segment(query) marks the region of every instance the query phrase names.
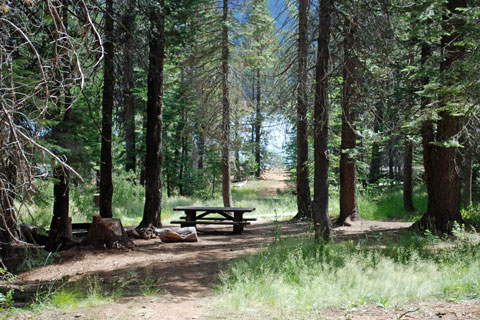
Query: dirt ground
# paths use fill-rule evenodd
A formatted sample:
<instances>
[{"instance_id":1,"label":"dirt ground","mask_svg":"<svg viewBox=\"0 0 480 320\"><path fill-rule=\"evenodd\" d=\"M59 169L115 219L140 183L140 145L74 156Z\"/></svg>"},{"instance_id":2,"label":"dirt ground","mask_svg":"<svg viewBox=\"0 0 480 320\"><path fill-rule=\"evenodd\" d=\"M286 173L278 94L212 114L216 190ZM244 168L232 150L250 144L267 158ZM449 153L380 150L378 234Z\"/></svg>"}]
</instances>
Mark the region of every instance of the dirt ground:
<instances>
[{"instance_id":1,"label":"dirt ground","mask_svg":"<svg viewBox=\"0 0 480 320\"><path fill-rule=\"evenodd\" d=\"M71 250L63 253L60 264L50 265L18 275L17 283L34 285L46 281L68 277L68 281L77 281L87 276L95 276L102 281L113 281L123 276L134 276L140 278L152 277L165 293L152 297L125 297L114 303L70 312L49 311L33 316L19 316L13 319L211 319L213 286L219 274L229 260L237 257L254 253L263 248L273 239L274 222L270 221L258 221L247 227L242 234L232 234L231 227L199 227L199 243L163 243L158 240L135 240L135 249L129 250L114 249L101 251ZM480 319L480 305L473 300L460 303L429 303L425 302L392 310L372 306L354 310L333 309L324 311L323 317L330 319ZM364 220L347 227L335 228L336 241L374 237L378 233L394 235L404 228L408 227L411 223L368 221ZM300 235L309 229L307 224L298 223L280 222L282 236L287 237Z\"/></svg>"}]
</instances>

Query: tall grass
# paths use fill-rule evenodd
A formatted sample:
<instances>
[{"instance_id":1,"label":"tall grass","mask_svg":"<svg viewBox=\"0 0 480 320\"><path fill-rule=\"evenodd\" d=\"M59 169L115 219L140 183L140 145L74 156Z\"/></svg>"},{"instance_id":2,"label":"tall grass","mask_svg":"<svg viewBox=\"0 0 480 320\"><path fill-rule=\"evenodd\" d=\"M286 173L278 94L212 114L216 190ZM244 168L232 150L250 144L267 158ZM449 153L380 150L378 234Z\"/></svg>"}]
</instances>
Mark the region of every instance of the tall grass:
<instances>
[{"instance_id":1,"label":"tall grass","mask_svg":"<svg viewBox=\"0 0 480 320\"><path fill-rule=\"evenodd\" d=\"M314 316L327 307L352 307L367 304L375 304L387 307L415 300L442 299L480 298L480 249L478 235L468 235L441 249L433 249L432 239L415 236L407 236L400 242L387 244L386 248L380 248L370 243L355 244L351 242L343 243L317 244L309 239L300 239L276 242L260 254L235 261L221 276L221 280L216 292L217 302L214 306L222 313L247 318L308 318Z\"/></svg>"},{"instance_id":2,"label":"tall grass","mask_svg":"<svg viewBox=\"0 0 480 320\"><path fill-rule=\"evenodd\" d=\"M405 210L403 206L403 192L397 187L385 187L367 190L363 190L358 192L357 198L360 215L362 218L370 220L391 220L416 221L427 208L427 196L425 187L421 186L415 189L413 200L416 212L411 213ZM340 211L338 190L331 190L329 201L329 212L330 216L335 217L339 216Z\"/></svg>"}]
</instances>

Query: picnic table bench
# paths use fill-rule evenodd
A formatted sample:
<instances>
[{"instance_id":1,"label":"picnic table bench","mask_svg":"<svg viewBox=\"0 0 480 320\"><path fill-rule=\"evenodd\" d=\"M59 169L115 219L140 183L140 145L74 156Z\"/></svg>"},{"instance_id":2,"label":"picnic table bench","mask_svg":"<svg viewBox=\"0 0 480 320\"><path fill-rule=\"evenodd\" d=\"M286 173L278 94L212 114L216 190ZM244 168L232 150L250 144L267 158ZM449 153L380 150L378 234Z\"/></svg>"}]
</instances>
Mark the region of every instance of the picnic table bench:
<instances>
[{"instance_id":1,"label":"picnic table bench","mask_svg":"<svg viewBox=\"0 0 480 320\"><path fill-rule=\"evenodd\" d=\"M184 211L186 215L179 218L183 221L171 221L170 224L180 224L182 227L195 226L199 224L228 225L233 225L233 233L239 233L243 231L245 225L250 224L250 221L255 221L255 218L243 218L244 213L254 211L255 208L224 207L211 207L189 206L179 206L172 209L175 211ZM218 215L221 217L213 217L209 215Z\"/></svg>"}]
</instances>

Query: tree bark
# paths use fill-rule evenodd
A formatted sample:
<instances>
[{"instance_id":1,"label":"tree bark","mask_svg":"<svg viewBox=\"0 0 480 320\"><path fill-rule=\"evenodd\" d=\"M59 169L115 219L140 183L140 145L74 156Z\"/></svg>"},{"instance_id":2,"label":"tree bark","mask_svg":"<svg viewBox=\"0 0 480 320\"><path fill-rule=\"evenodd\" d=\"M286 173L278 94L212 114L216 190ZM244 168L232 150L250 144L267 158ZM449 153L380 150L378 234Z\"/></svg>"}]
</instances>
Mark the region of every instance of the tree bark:
<instances>
[{"instance_id":1,"label":"tree bark","mask_svg":"<svg viewBox=\"0 0 480 320\"><path fill-rule=\"evenodd\" d=\"M198 133L197 131L198 137L198 161L197 165L198 169L203 170L205 166L204 162L205 158L205 143L204 130L202 126L203 125L197 125Z\"/></svg>"},{"instance_id":2,"label":"tree bark","mask_svg":"<svg viewBox=\"0 0 480 320\"><path fill-rule=\"evenodd\" d=\"M112 120L114 100L114 88L115 84L114 71L114 16L113 0L106 0L105 27L105 35L104 50L105 54L104 61L104 83L102 103L102 126L101 149L100 172L100 213L101 217L108 218L112 218L112 200L113 192L112 169L112 132L113 120Z\"/></svg>"},{"instance_id":3,"label":"tree bark","mask_svg":"<svg viewBox=\"0 0 480 320\"><path fill-rule=\"evenodd\" d=\"M393 145L391 145L389 146L388 155L388 159L389 175L389 179L392 180L395 178L394 169L394 149ZM393 142L390 143L393 144Z\"/></svg>"},{"instance_id":4,"label":"tree bark","mask_svg":"<svg viewBox=\"0 0 480 320\"><path fill-rule=\"evenodd\" d=\"M68 231L70 222L69 217L69 193L70 189L69 172L61 166L58 165L53 168L53 176L55 180L54 185L54 195L53 216L51 222L46 249L50 251L54 251L61 245L63 241L69 237ZM61 122L53 128L52 135L58 145L65 149L69 149L69 146L63 142L65 138L69 134L72 115L71 106L72 108L72 99L70 90L67 87L64 91L64 114ZM68 1L63 2L62 18L65 31L68 32ZM64 154L63 160L68 163L68 158ZM70 72L70 66L67 66L65 72Z\"/></svg>"},{"instance_id":5,"label":"tree bark","mask_svg":"<svg viewBox=\"0 0 480 320\"><path fill-rule=\"evenodd\" d=\"M425 144L429 139L429 146L423 150L427 150L426 156L430 163L425 165L425 172L429 171L431 175L426 173L428 198L428 208L426 214L413 226L423 229L429 229L442 232L450 232L455 222L459 223L463 222L460 211L461 195L460 196L461 180L460 173L461 155L458 147L449 145L449 142L458 137L463 127L464 118L453 114L447 110L443 110L438 113L439 118L435 134L433 124L424 127L425 133ZM442 37L441 43L443 58L440 68L440 73L453 72L442 86L446 88L460 80L461 74L451 70L451 66L454 62L463 60L465 53L465 47L456 44L464 38L460 30L464 23L462 19L445 15L442 28L448 33ZM450 13L462 14L458 9L466 7L466 0L449 0L445 5ZM448 99L455 99L451 94L440 98L439 106L440 110L448 103Z\"/></svg>"},{"instance_id":6,"label":"tree bark","mask_svg":"<svg viewBox=\"0 0 480 320\"><path fill-rule=\"evenodd\" d=\"M308 110L307 101L307 67L308 45L308 14L309 0L299 0L299 7L298 48L298 83L297 120L297 183L296 187L297 195L297 202L298 212L293 220L304 219L311 219L311 196L309 184L308 155L308 148L307 131L308 123L307 114Z\"/></svg>"},{"instance_id":7,"label":"tree bark","mask_svg":"<svg viewBox=\"0 0 480 320\"><path fill-rule=\"evenodd\" d=\"M134 64L133 55L135 43L134 41L135 27L135 14L136 0L128 0L128 9L124 16L123 23L125 29L124 50L124 90L123 90L125 114L125 138L126 154L125 171L136 171L136 150L135 127L135 100L132 89L134 88L134 83L133 74Z\"/></svg>"},{"instance_id":8,"label":"tree bark","mask_svg":"<svg viewBox=\"0 0 480 320\"><path fill-rule=\"evenodd\" d=\"M233 205L232 200L230 174L230 159L229 155L230 147L230 112L229 89L229 38L228 34L229 30L228 25L228 0L223 0L222 31L222 89L223 93L222 98L222 104L223 108L222 117L222 191L223 203L225 207L230 207Z\"/></svg>"},{"instance_id":9,"label":"tree bark","mask_svg":"<svg viewBox=\"0 0 480 320\"><path fill-rule=\"evenodd\" d=\"M406 138L405 142L404 159L404 166L403 189L403 196L404 208L409 212L414 212L415 210L413 202L413 170L412 166L413 156L413 143L410 139Z\"/></svg>"},{"instance_id":10,"label":"tree bark","mask_svg":"<svg viewBox=\"0 0 480 320\"><path fill-rule=\"evenodd\" d=\"M261 128L262 124L261 105L261 86L260 73L260 69L257 69L256 74L256 81L257 87L256 98L255 121L255 156L256 168L255 177L260 179L261 171Z\"/></svg>"},{"instance_id":11,"label":"tree bark","mask_svg":"<svg viewBox=\"0 0 480 320\"><path fill-rule=\"evenodd\" d=\"M328 142L329 104L328 106L328 77L329 55L330 25L331 27L331 0L319 0L319 30L318 37L315 91L314 112L314 166L315 170L314 177L314 198L312 207L313 211L313 219L315 228L315 237L317 240L321 238L326 241L330 240L332 229L331 221L328 213L329 193L328 173L329 165Z\"/></svg>"},{"instance_id":12,"label":"tree bark","mask_svg":"<svg viewBox=\"0 0 480 320\"><path fill-rule=\"evenodd\" d=\"M348 17L345 19L344 32L344 45L343 49L344 53L343 82L342 115L341 155L340 162L340 215L337 221L337 225L343 225L347 219L356 220L360 218L358 210L357 197L356 174L356 162L353 155L356 145L356 139L354 127L354 123L356 116L354 108L356 92L355 80L356 72L356 59L353 54L354 44L354 36L356 27L352 21Z\"/></svg>"},{"instance_id":13,"label":"tree bark","mask_svg":"<svg viewBox=\"0 0 480 320\"><path fill-rule=\"evenodd\" d=\"M473 160L474 162L473 154L471 148L467 148L466 152L465 153L465 158L464 163L465 161L464 181L463 204L464 208L466 209L470 207L472 203L472 187L473 165Z\"/></svg>"},{"instance_id":14,"label":"tree bark","mask_svg":"<svg viewBox=\"0 0 480 320\"><path fill-rule=\"evenodd\" d=\"M181 112L182 116L182 131L180 140L181 142L181 154L179 168L179 181L178 183L179 193L182 197L186 195L185 190L185 175L187 160L187 142L185 130L186 125L187 121L187 111L185 107L183 107Z\"/></svg>"},{"instance_id":15,"label":"tree bark","mask_svg":"<svg viewBox=\"0 0 480 320\"><path fill-rule=\"evenodd\" d=\"M138 228L144 228L149 226L150 224L156 227L161 227L162 182L162 124L163 90L164 52L164 0L159 0L160 8L158 8L155 3L150 9L149 65L147 85L147 120L145 170L146 174L145 179L145 201L143 218Z\"/></svg>"},{"instance_id":16,"label":"tree bark","mask_svg":"<svg viewBox=\"0 0 480 320\"><path fill-rule=\"evenodd\" d=\"M370 166L369 171L369 183L377 183L381 175L380 171L382 162L382 154L380 151L380 146L378 142L374 141L372 145L372 149ZM380 122L383 117L383 113L384 107L382 103L378 103L376 107L376 113L374 117L374 121L373 130L376 135L380 130Z\"/></svg>"}]
</instances>

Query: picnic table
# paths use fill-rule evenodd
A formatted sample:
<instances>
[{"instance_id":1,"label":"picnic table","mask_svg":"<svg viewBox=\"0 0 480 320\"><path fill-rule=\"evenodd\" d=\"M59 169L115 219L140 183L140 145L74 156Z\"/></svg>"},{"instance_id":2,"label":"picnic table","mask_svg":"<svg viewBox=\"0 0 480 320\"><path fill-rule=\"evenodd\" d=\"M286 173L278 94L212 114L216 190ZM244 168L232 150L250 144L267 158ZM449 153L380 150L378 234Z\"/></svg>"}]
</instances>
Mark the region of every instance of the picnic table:
<instances>
[{"instance_id":1,"label":"picnic table","mask_svg":"<svg viewBox=\"0 0 480 320\"><path fill-rule=\"evenodd\" d=\"M250 221L255 221L255 218L243 218L244 213L254 211L255 208L225 207L212 207L190 206L179 206L172 209L175 211L184 211L186 215L179 218L183 221L171 221L170 224L180 224L182 227L195 226L199 224L228 225L233 225L233 233L239 233L243 231L245 225L250 224ZM211 216L216 215L218 216Z\"/></svg>"}]
</instances>

